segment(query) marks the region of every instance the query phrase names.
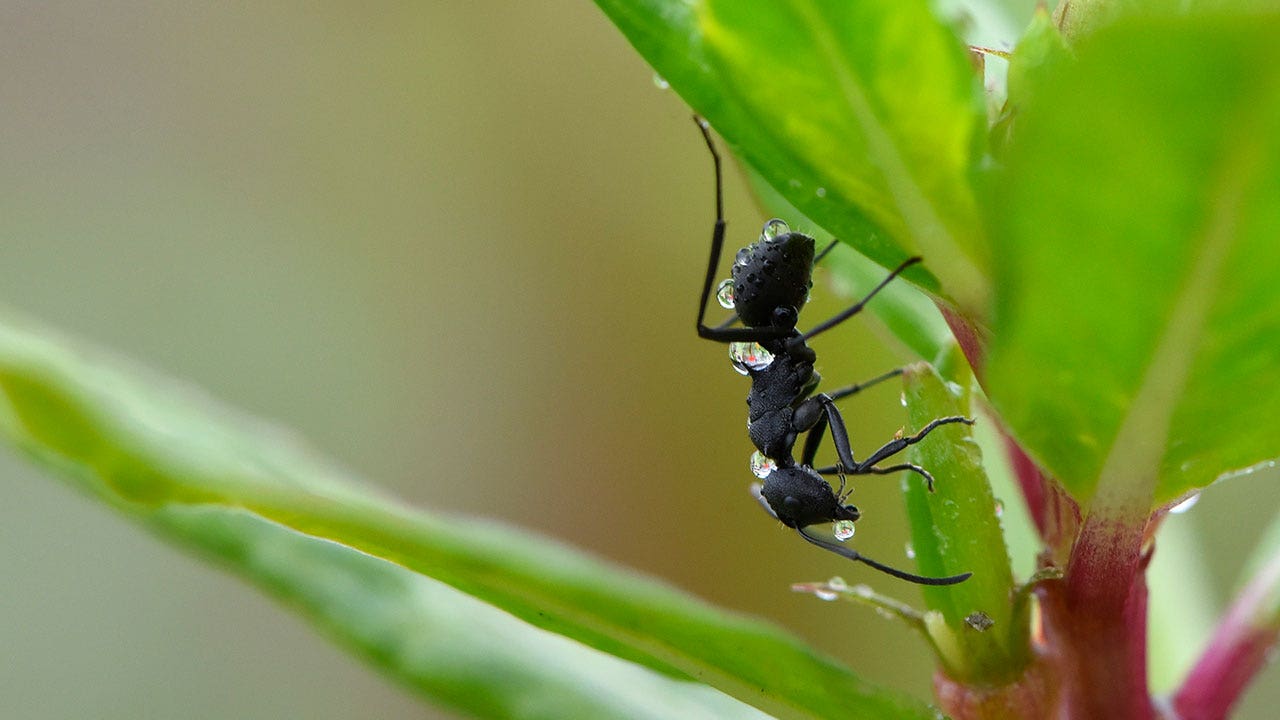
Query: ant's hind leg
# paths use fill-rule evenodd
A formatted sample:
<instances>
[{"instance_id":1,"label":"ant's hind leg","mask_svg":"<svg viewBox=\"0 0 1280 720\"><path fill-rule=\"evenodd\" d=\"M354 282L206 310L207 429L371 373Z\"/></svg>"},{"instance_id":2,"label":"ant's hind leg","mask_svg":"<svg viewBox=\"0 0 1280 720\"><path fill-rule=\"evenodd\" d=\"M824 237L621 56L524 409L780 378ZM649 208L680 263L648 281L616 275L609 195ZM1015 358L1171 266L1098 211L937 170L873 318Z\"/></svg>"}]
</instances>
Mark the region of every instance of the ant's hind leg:
<instances>
[{"instance_id":1,"label":"ant's hind leg","mask_svg":"<svg viewBox=\"0 0 1280 720\"><path fill-rule=\"evenodd\" d=\"M883 468L873 467L866 468L862 471L868 474L889 474L897 472L906 471L914 472L922 476L926 481L929 492L934 492L934 478L927 470L913 463L904 463Z\"/></svg>"},{"instance_id":2,"label":"ant's hind leg","mask_svg":"<svg viewBox=\"0 0 1280 720\"><path fill-rule=\"evenodd\" d=\"M924 439L928 434L941 425L955 423L974 424L974 419L959 416L953 416L935 419L919 432L912 436L892 440L873 453L854 470L851 474L875 473L873 466L880 461L900 452L909 446L917 443Z\"/></svg>"}]
</instances>

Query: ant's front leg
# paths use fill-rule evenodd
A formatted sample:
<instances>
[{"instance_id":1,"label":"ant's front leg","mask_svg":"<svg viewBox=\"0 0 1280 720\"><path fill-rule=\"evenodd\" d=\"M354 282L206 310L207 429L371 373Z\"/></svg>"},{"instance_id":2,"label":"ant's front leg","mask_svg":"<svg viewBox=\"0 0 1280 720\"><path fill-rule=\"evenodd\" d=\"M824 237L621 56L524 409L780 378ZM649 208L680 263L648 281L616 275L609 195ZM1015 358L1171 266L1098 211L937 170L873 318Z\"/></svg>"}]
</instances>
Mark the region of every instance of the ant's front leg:
<instances>
[{"instance_id":1,"label":"ant's front leg","mask_svg":"<svg viewBox=\"0 0 1280 720\"><path fill-rule=\"evenodd\" d=\"M714 285L723 248L726 225L723 208L723 188L721 158L712 138L708 123L700 117L694 116L714 163L716 191L716 218L713 231L709 261L700 298L697 319L697 332L700 337L719 342L759 342L781 338L791 334L792 328L763 327L759 328L730 328L734 317L715 327L708 326L705 322L706 308Z\"/></svg>"},{"instance_id":2,"label":"ant's front leg","mask_svg":"<svg viewBox=\"0 0 1280 720\"><path fill-rule=\"evenodd\" d=\"M901 376L903 372L902 368L897 368L882 375L861 383L851 385L826 393L833 401L838 401L885 381L897 377Z\"/></svg>"},{"instance_id":3,"label":"ant's front leg","mask_svg":"<svg viewBox=\"0 0 1280 720\"><path fill-rule=\"evenodd\" d=\"M828 330L860 312L871 299L907 268L922 261L922 258L917 256L907 259L896 268L862 299L842 312L804 333L803 337L806 341Z\"/></svg>"}]
</instances>

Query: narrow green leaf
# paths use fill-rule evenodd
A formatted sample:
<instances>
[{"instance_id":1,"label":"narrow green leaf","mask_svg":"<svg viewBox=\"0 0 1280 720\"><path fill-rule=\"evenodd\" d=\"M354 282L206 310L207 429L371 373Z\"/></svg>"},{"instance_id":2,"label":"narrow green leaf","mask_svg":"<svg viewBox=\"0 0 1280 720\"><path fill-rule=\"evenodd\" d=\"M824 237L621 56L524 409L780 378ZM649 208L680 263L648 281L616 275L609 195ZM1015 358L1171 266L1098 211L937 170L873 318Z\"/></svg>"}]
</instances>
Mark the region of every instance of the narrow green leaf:
<instances>
[{"instance_id":1,"label":"narrow green leaf","mask_svg":"<svg viewBox=\"0 0 1280 720\"><path fill-rule=\"evenodd\" d=\"M922 588L927 606L941 615L946 628L930 625L930 631L943 654L942 660L950 676L957 681L995 685L1015 679L1029 660L1027 605L1015 608L1012 602L1014 584L1009 559L994 498L982 466L982 454L968 425L958 423L940 426L909 450L909 459L935 475L935 492L930 493L917 475L903 474L903 487L912 529L912 542L918 568L922 574L940 576L972 572L971 578L955 586ZM916 433L937 417L970 416L969 392L959 385L945 383L929 364L918 363L905 368L904 383L908 409L908 433Z\"/></svg>"},{"instance_id":2,"label":"narrow green leaf","mask_svg":"<svg viewBox=\"0 0 1280 720\"><path fill-rule=\"evenodd\" d=\"M699 4L597 0L645 59L790 203L881 265L892 267L909 255L923 254L936 278L921 269L908 274L913 281L951 296L965 307L980 308L986 295L985 250L968 176L976 158L974 147L985 131L980 86L962 45L921 0L796 0L765 4L712 0Z\"/></svg>"},{"instance_id":3,"label":"narrow green leaf","mask_svg":"<svg viewBox=\"0 0 1280 720\"><path fill-rule=\"evenodd\" d=\"M146 516L148 526L165 538L190 546L256 583L288 605L306 614L338 641L419 692L452 709L485 718L542 718L553 720L569 717L686 718L749 718L763 720L766 715L703 684L678 680L617 658L540 629L432 579L329 540L304 535L240 509L212 504L165 506Z\"/></svg>"},{"instance_id":4,"label":"narrow green leaf","mask_svg":"<svg viewBox=\"0 0 1280 720\"><path fill-rule=\"evenodd\" d=\"M1006 165L987 195L996 244L998 292L986 390L1022 443L1083 503L1103 493L1120 514L1139 515L1235 470L1280 455L1280 442L1270 429L1280 412L1280 365L1275 362L1280 333L1280 243L1280 84L1279 17L1150 19L1118 22L1077 47L1078 61L1057 67L1018 118Z\"/></svg>"},{"instance_id":5,"label":"narrow green leaf","mask_svg":"<svg viewBox=\"0 0 1280 720\"><path fill-rule=\"evenodd\" d=\"M400 650L379 632L370 640L371 605L352 601L350 613L331 607L354 579L346 555L329 557L335 566L317 561L296 574L272 560L272 553L322 553L298 542L331 544L449 585L533 625L665 674L672 682L695 679L778 716L802 718L930 718L926 706L873 686L774 627L723 612L669 587L619 570L550 541L498 524L439 517L405 508L352 481L298 446L288 435L226 409L193 390L43 331L15 324L0 327L0 432L41 460L77 480L85 490L184 544L213 552L233 568L306 605L347 641L391 665L407 680L453 702L476 678L451 678L448 667L396 657ZM414 593L391 587L377 601L424 623L417 580ZM530 688L506 688L506 678L494 674L482 686L505 708ZM679 683L670 701L676 708L704 700L708 713L726 705L718 697L692 692ZM593 702L627 697L632 671L602 672L625 683L601 689ZM532 717L572 716L572 703L586 702L587 687L581 693ZM416 636L414 653L438 657L432 636ZM639 681L653 690L650 707L662 707L658 680ZM629 717L626 701L604 716ZM527 653L522 662L535 666L545 661L536 653ZM527 666L522 676L537 678L544 670ZM261 541L235 536L239 531L263 536ZM459 626L461 630L483 633L487 628ZM575 662L595 655L584 648ZM502 654L494 662L522 661Z\"/></svg>"}]
</instances>

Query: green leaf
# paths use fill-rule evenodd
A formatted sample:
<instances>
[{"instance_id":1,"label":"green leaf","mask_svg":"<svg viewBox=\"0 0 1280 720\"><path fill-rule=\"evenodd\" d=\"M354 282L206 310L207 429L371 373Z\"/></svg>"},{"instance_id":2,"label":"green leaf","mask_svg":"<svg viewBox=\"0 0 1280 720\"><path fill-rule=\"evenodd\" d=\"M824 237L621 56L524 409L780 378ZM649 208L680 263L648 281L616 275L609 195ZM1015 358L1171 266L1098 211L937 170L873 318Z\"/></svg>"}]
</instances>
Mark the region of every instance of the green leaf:
<instances>
[{"instance_id":1,"label":"green leaf","mask_svg":"<svg viewBox=\"0 0 1280 720\"><path fill-rule=\"evenodd\" d=\"M453 709L481 717L504 718L624 717L633 718L764 718L768 716L705 685L674 679L539 629L437 581L332 541L302 534L246 511L221 505L171 505L148 515L147 525L161 536L198 549L308 616L339 641L411 687Z\"/></svg>"},{"instance_id":2,"label":"green leaf","mask_svg":"<svg viewBox=\"0 0 1280 720\"><path fill-rule=\"evenodd\" d=\"M962 45L921 0L793 0L777 3L741 3L734 0L709 0L694 7L681 3L597 0L645 59L784 197L803 212L883 266L892 267L909 255L923 254L934 277L920 269L906 275L931 291L941 291L968 308L980 308L986 295L985 252L969 178L985 128L979 84Z\"/></svg>"},{"instance_id":3,"label":"green leaf","mask_svg":"<svg viewBox=\"0 0 1280 720\"><path fill-rule=\"evenodd\" d=\"M961 682L995 685L1013 680L1029 662L1028 606L1012 602L1014 584L1007 550L994 498L982 465L982 454L969 426L958 423L939 426L909 451L909 460L930 471L936 479L935 492L931 492L916 474L903 474L903 487L912 530L912 544L920 573L940 577L972 571L970 579L952 586L922 588L927 606L941 615L945 628L931 622L930 631L950 677ZM929 364L919 363L907 367L903 375L909 420L907 432L914 434L939 417L970 416L970 392L953 383L947 384ZM988 628L975 612L992 621Z\"/></svg>"},{"instance_id":4,"label":"green leaf","mask_svg":"<svg viewBox=\"0 0 1280 720\"><path fill-rule=\"evenodd\" d=\"M1103 501L1120 514L1138 517L1233 470L1280 455L1274 420L1280 413L1280 366L1275 360L1280 333L1280 243L1280 57L1274 39L1280 31L1280 17L1261 16L1248 19L1208 18L1121 20L1077 47L1078 61L1057 67L1019 117L1006 162L987 195L999 262L992 345L986 380L988 393L1021 443L1083 503Z\"/></svg>"},{"instance_id":5,"label":"green leaf","mask_svg":"<svg viewBox=\"0 0 1280 720\"><path fill-rule=\"evenodd\" d=\"M217 405L196 391L36 328L0 324L0 432L42 461L77 481L84 490L181 544L203 550L309 612L345 641L417 686L452 704L469 693L481 693L465 709L505 717L567 717L592 704L609 710L585 715L629 717L635 707L656 716L679 717L692 706L708 714L749 714L720 696L688 687L692 678L780 717L932 718L926 706L873 686L774 627L722 612L667 586L616 569L550 541L499 524L442 517L407 509L352 481L299 446L289 435ZM574 664L599 664L561 701L537 680L555 670L540 653L504 650L467 668L432 661L451 651L476 654L489 644L458 645L469 633L486 634L496 625ZM438 590L437 581L529 623L512 625L455 594ZM558 634L639 665L627 667L601 660L597 651L556 640L536 628ZM507 674L482 675L483 667L505 668L523 681L509 684ZM446 632L437 628L439 618L457 610L456 625Z\"/></svg>"}]
</instances>

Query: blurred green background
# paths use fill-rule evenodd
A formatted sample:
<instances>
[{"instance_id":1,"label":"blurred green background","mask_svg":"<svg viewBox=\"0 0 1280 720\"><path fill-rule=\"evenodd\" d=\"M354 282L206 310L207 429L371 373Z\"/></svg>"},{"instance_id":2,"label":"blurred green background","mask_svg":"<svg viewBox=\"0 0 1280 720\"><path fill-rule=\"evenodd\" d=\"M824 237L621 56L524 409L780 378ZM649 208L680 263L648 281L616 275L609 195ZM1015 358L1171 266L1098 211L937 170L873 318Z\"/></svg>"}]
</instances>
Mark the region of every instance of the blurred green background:
<instances>
[{"instance_id":1,"label":"blurred green background","mask_svg":"<svg viewBox=\"0 0 1280 720\"><path fill-rule=\"evenodd\" d=\"M816 551L764 516L747 496L746 380L731 372L723 347L696 340L692 320L713 218L710 161L679 97L654 85L652 74L595 7L582 1L533 4L397 3L369 7L57 3L17 3L0 10L0 249L0 302L198 384L231 403L292 428L356 473L422 507L505 519L665 579L725 606L773 618L877 681L925 695L930 664L922 642L864 609L792 595L788 584L840 574L914 601L918 592ZM0 455L5 501L0 508L0 716L7 718L258 718L445 717L362 666L252 588L181 554L6 452ZM1207 565L1210 607L1225 591L1269 513L1250 499L1276 476L1261 473L1214 491L1180 522L1191 529L1229 523ZM822 339L820 369L830 384L865 379L910 358L865 319ZM894 479L859 483L860 550L905 565L903 514ZM850 403L846 415L861 453L890 436L905 420L894 387L882 388ZM763 219L730 171L730 245L753 240ZM842 303L819 286L809 317L823 317Z\"/></svg>"}]
</instances>

